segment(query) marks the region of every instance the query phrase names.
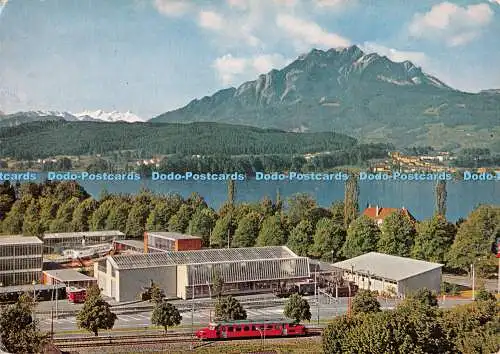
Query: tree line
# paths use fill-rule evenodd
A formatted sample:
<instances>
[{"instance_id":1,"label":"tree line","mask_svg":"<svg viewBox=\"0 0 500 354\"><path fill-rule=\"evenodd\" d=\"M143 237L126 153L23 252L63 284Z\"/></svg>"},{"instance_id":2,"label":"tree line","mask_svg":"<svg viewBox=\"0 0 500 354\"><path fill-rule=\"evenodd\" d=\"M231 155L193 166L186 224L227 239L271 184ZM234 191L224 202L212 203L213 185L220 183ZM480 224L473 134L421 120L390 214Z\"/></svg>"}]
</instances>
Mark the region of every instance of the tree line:
<instances>
[{"instance_id":1,"label":"tree line","mask_svg":"<svg viewBox=\"0 0 500 354\"><path fill-rule=\"evenodd\" d=\"M192 193L187 199L178 194L155 194L145 189L134 195L101 193L98 199L92 198L77 182L46 182L42 184L28 183L12 185L7 181L0 185L0 228L4 234L42 235L47 232L76 232L81 231L120 230L129 237L142 238L144 231L170 231L190 234L202 237L204 247L218 248L286 245L299 255L336 262L372 251L442 263L451 271L459 273L468 272L470 264L474 263L478 274L490 275L496 270L496 259L491 253L491 244L500 234L500 206L479 205L464 219L453 223L446 220L446 187L438 184L436 188L436 214L431 218L420 221L411 220L403 211L391 213L380 226L370 218L359 212L358 199L359 189L356 179L351 178L346 185L344 201L334 201L329 208L321 207L309 194L296 194L284 201L278 192L274 198L266 197L257 202L235 202L236 186L232 180L229 184L227 201L217 210L211 208L200 194Z\"/></svg>"}]
</instances>

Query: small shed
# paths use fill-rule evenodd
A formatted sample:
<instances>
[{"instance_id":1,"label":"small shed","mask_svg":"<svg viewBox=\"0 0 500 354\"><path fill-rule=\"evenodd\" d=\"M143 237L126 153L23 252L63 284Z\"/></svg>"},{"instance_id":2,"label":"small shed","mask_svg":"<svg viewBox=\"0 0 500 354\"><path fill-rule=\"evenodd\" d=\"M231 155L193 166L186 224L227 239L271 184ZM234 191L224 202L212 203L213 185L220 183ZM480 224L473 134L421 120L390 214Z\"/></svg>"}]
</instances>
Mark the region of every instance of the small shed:
<instances>
[{"instance_id":1,"label":"small shed","mask_svg":"<svg viewBox=\"0 0 500 354\"><path fill-rule=\"evenodd\" d=\"M87 288L91 286L97 284L97 279L86 275L74 269L58 269L54 270L49 270L43 271L43 280L44 284L64 284L68 287L76 287Z\"/></svg>"}]
</instances>

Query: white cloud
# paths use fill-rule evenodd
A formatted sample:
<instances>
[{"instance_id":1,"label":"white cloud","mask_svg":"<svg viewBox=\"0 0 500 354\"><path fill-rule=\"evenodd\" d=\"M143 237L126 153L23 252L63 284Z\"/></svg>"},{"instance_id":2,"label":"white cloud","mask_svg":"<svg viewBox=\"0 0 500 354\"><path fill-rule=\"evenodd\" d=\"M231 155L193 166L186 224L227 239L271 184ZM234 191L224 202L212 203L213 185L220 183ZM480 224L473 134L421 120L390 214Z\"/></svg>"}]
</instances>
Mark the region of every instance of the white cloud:
<instances>
[{"instance_id":1,"label":"white cloud","mask_svg":"<svg viewBox=\"0 0 500 354\"><path fill-rule=\"evenodd\" d=\"M3 10L7 4L8 2L8 0L0 0L0 15L1 15Z\"/></svg>"},{"instance_id":2,"label":"white cloud","mask_svg":"<svg viewBox=\"0 0 500 354\"><path fill-rule=\"evenodd\" d=\"M291 60L285 58L279 54L262 54L247 58L243 57L235 57L230 54L227 54L218 58L214 61L213 65L222 83L227 86L230 85L238 85L245 81L255 79L258 74L266 73L275 68L278 69L288 64Z\"/></svg>"},{"instance_id":3,"label":"white cloud","mask_svg":"<svg viewBox=\"0 0 500 354\"><path fill-rule=\"evenodd\" d=\"M352 4L356 2L356 0L315 0L314 2L316 6L323 9L330 8L335 9L339 9Z\"/></svg>"},{"instance_id":4,"label":"white cloud","mask_svg":"<svg viewBox=\"0 0 500 354\"><path fill-rule=\"evenodd\" d=\"M500 4L500 0L489 0L489 2L498 4L499 6Z\"/></svg>"},{"instance_id":5,"label":"white cloud","mask_svg":"<svg viewBox=\"0 0 500 354\"><path fill-rule=\"evenodd\" d=\"M402 62L408 60L419 66L426 66L428 59L425 53L416 51L402 51L375 43L371 42L366 42L360 46L363 51L367 53L375 52L381 55L386 56L391 60L395 62Z\"/></svg>"},{"instance_id":6,"label":"white cloud","mask_svg":"<svg viewBox=\"0 0 500 354\"><path fill-rule=\"evenodd\" d=\"M247 0L227 0L227 3L230 7L235 8L242 10L246 10L247 9L249 5L249 1Z\"/></svg>"},{"instance_id":7,"label":"white cloud","mask_svg":"<svg viewBox=\"0 0 500 354\"><path fill-rule=\"evenodd\" d=\"M201 27L217 31L219 31L224 29L224 20L221 15L215 12L211 11L201 11L199 14L199 22L198 22Z\"/></svg>"},{"instance_id":8,"label":"white cloud","mask_svg":"<svg viewBox=\"0 0 500 354\"><path fill-rule=\"evenodd\" d=\"M193 4L187 0L154 0L154 5L157 10L162 14L169 17L177 17L181 16L190 11L193 6Z\"/></svg>"},{"instance_id":9,"label":"white cloud","mask_svg":"<svg viewBox=\"0 0 500 354\"><path fill-rule=\"evenodd\" d=\"M457 5L449 2L443 2L432 7L430 11L424 14L419 13L415 15L409 26L409 31L412 36L416 38L431 39L437 39L445 41L448 46L457 46L466 44L472 41L481 34L481 30L492 21L494 13L488 4L485 3L463 7Z\"/></svg>"},{"instance_id":10,"label":"white cloud","mask_svg":"<svg viewBox=\"0 0 500 354\"><path fill-rule=\"evenodd\" d=\"M276 21L277 26L293 39L298 47L306 48L312 45L328 47L345 47L350 45L350 41L346 38L334 33L330 33L321 28L317 23L305 20L289 15L278 15Z\"/></svg>"}]
</instances>

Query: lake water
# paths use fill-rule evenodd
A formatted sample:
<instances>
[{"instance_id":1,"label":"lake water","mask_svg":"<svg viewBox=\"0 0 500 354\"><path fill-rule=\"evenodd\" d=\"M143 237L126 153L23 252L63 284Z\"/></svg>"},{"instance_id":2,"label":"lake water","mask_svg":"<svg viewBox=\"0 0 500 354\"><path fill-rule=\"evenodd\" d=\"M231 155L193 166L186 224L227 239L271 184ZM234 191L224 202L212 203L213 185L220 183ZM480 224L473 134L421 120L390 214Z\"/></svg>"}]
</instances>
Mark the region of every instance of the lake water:
<instances>
[{"instance_id":1,"label":"lake water","mask_svg":"<svg viewBox=\"0 0 500 354\"><path fill-rule=\"evenodd\" d=\"M431 217L435 209L435 182L393 181L376 181L370 182L360 181L360 208L364 209L368 204L399 208L404 206L419 220ZM248 180L236 183L236 201L257 201L268 195L273 200L278 189L283 200L296 193L307 193L317 200L320 206L329 207L333 202L344 198L344 182L334 182L266 181ZM97 198L104 188L111 193L136 193L143 187L147 188L156 193L178 193L186 197L194 191L202 195L210 206L217 209L227 198L227 182L161 182L149 180L142 180L135 182L113 182L109 183L85 181L79 183L93 196ZM466 217L478 204L500 204L500 183L493 181L480 182L460 181L447 181L447 216L450 221L455 221L460 217Z\"/></svg>"}]
</instances>

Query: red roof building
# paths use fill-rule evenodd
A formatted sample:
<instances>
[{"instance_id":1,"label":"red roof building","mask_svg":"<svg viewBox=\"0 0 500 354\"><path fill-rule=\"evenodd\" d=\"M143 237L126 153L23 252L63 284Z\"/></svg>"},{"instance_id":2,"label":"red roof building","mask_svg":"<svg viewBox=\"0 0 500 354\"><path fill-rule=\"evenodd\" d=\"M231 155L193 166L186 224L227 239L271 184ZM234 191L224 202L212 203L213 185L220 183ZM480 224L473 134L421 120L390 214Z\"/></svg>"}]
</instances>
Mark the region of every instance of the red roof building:
<instances>
[{"instance_id":1,"label":"red roof building","mask_svg":"<svg viewBox=\"0 0 500 354\"><path fill-rule=\"evenodd\" d=\"M363 212L363 214L374 220L376 224L380 226L383 223L384 219L395 212L401 212L408 217L409 217L412 222L416 222L415 218L404 206L400 209L396 208L389 208L379 207L378 205L373 207L369 205Z\"/></svg>"}]
</instances>

